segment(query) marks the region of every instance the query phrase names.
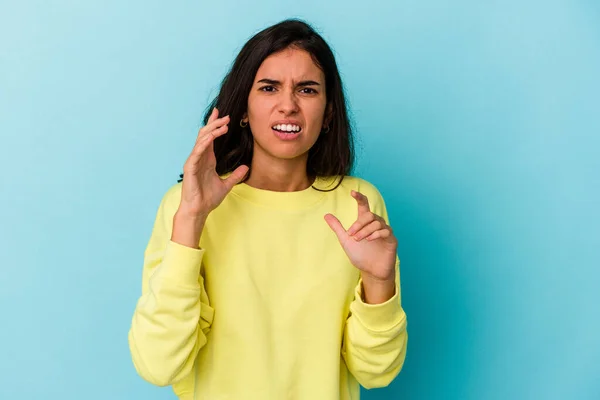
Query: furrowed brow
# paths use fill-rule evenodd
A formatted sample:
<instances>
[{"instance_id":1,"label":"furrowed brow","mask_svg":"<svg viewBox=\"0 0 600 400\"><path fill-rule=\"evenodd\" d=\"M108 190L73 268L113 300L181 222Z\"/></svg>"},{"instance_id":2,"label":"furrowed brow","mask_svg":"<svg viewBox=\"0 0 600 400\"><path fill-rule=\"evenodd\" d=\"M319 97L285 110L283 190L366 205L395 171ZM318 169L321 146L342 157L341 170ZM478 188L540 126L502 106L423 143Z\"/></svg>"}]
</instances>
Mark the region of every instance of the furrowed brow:
<instances>
[{"instance_id":1,"label":"furrowed brow","mask_svg":"<svg viewBox=\"0 0 600 400\"><path fill-rule=\"evenodd\" d=\"M308 86L320 86L320 83L312 80L306 80L298 83L297 86L301 87ZM279 81L267 78L262 78L264 79L260 79L257 83L263 83L271 85L281 85L281 82Z\"/></svg>"},{"instance_id":2,"label":"furrowed brow","mask_svg":"<svg viewBox=\"0 0 600 400\"><path fill-rule=\"evenodd\" d=\"M276 80L265 78L260 80L256 83L265 83L271 85L280 85L280 82Z\"/></svg>"},{"instance_id":3,"label":"furrowed brow","mask_svg":"<svg viewBox=\"0 0 600 400\"><path fill-rule=\"evenodd\" d=\"M305 80L307 81L302 81L297 84L297 86L320 86L320 83L319 83L315 81L309 80Z\"/></svg>"}]
</instances>

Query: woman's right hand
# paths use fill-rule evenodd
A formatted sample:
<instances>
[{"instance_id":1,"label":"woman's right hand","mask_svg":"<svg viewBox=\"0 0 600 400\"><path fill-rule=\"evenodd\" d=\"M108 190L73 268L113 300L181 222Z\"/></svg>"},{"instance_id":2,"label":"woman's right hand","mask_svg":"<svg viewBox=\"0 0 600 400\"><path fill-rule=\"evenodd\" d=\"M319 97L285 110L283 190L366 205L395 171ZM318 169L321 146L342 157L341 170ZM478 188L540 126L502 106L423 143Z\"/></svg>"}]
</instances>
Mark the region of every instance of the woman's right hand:
<instances>
[{"instance_id":1,"label":"woman's right hand","mask_svg":"<svg viewBox=\"0 0 600 400\"><path fill-rule=\"evenodd\" d=\"M214 139L228 132L229 115L218 119L218 110L214 108L206 125L199 130L195 145L183 168L182 194L179 211L193 217L205 217L220 204L232 188L243 179L249 168L248 166L242 165L232 172L230 176L222 180L216 171L216 160L213 143Z\"/></svg>"}]
</instances>

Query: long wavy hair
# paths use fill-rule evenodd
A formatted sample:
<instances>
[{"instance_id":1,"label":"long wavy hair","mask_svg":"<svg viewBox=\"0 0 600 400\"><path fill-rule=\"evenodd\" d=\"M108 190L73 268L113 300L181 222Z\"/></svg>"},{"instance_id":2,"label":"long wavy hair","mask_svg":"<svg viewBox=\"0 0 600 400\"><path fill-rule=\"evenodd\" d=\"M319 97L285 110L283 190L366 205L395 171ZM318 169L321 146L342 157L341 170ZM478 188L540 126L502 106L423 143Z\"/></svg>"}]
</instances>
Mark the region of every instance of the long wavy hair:
<instances>
[{"instance_id":1,"label":"long wavy hair","mask_svg":"<svg viewBox=\"0 0 600 400\"><path fill-rule=\"evenodd\" d=\"M325 110L331 110L328 131L320 134L316 142L309 150L306 170L308 178L342 176L333 190L338 187L345 176L349 175L353 167L355 155L352 129L348 114L344 89L333 52L324 39L307 23L302 20L293 18L282 21L259 32L247 41L235 59L231 68L222 81L219 93L212 101L205 111L203 123L207 123L213 108L217 107L221 116L230 115L230 122L228 133L214 139L214 149L217 162L216 167L217 174L222 175L234 171L239 165L246 165L251 168L254 142L249 126L242 128L239 122L247 111L248 99L257 71L264 60L270 55L291 47L307 51L316 65L324 72L327 105ZM245 182L250 176L250 169L241 182ZM182 173L178 182L183 180Z\"/></svg>"}]
</instances>

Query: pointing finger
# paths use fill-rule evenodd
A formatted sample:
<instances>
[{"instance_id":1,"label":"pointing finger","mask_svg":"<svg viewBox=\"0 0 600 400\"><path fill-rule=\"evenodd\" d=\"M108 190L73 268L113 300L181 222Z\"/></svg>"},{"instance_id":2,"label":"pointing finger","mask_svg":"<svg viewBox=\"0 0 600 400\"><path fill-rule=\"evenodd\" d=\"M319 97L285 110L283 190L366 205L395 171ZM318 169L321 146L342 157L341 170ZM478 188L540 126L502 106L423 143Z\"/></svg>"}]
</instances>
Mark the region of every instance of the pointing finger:
<instances>
[{"instance_id":1,"label":"pointing finger","mask_svg":"<svg viewBox=\"0 0 600 400\"><path fill-rule=\"evenodd\" d=\"M370 212L370 209L368 199L365 195L359 192L353 190L352 189L351 194L356 200L358 204L358 212L359 216L366 213Z\"/></svg>"}]
</instances>

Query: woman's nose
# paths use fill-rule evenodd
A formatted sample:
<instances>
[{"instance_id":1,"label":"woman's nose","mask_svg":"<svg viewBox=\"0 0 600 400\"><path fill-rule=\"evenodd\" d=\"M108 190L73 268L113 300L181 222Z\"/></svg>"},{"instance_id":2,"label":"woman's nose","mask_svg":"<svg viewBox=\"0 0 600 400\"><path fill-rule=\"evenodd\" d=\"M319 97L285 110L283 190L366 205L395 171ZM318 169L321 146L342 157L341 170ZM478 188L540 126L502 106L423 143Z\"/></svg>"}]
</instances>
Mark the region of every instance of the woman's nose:
<instances>
[{"instance_id":1,"label":"woman's nose","mask_svg":"<svg viewBox=\"0 0 600 400\"><path fill-rule=\"evenodd\" d=\"M299 111L298 110L298 104L297 100L293 91L281 91L279 109L287 114Z\"/></svg>"}]
</instances>

